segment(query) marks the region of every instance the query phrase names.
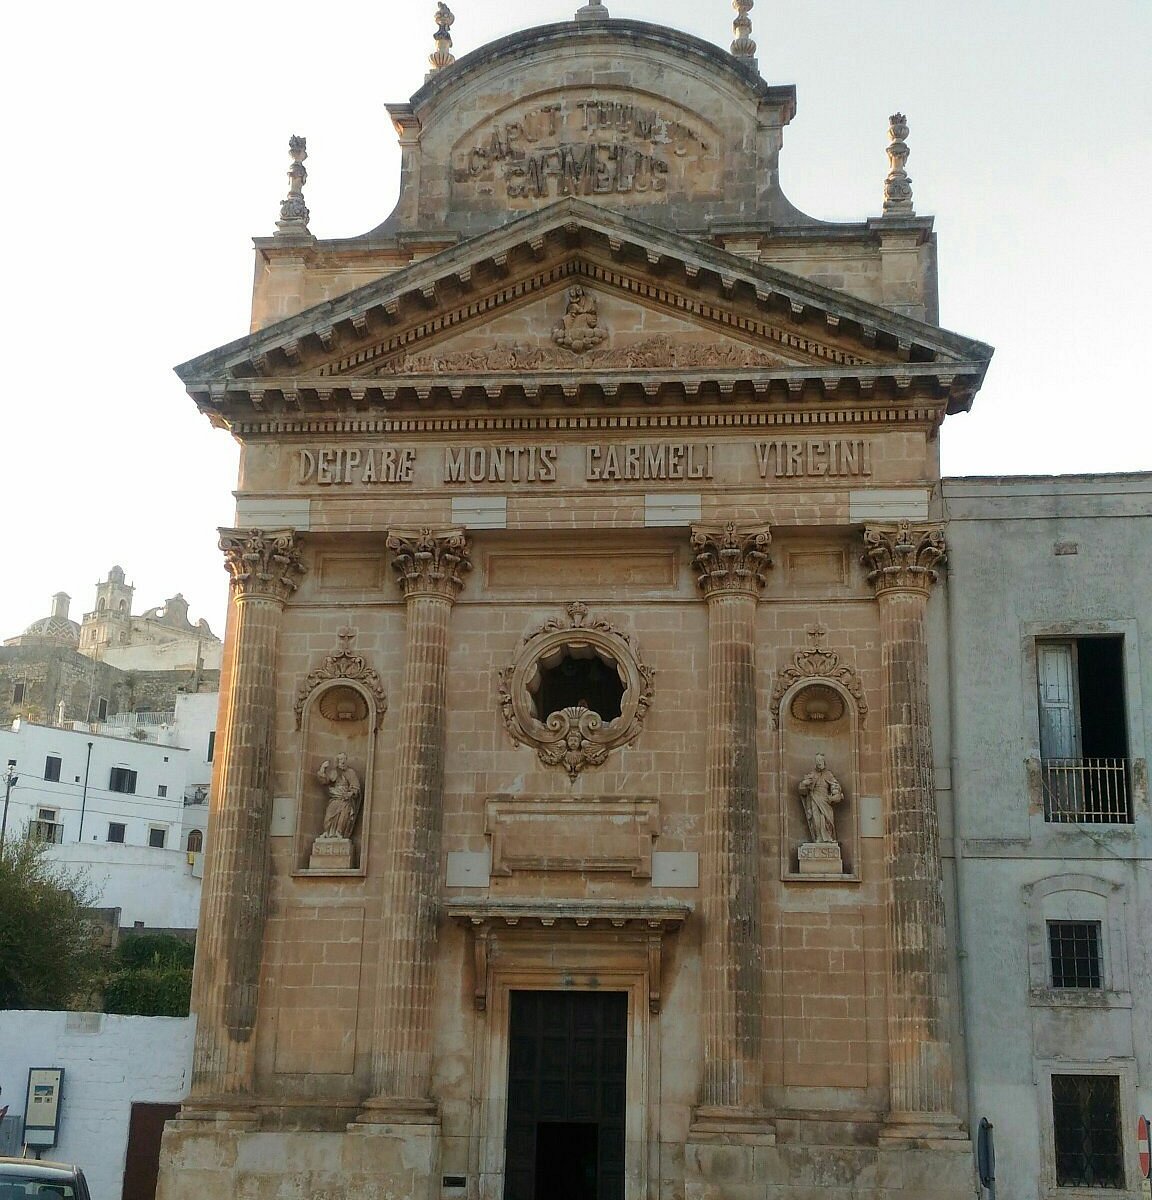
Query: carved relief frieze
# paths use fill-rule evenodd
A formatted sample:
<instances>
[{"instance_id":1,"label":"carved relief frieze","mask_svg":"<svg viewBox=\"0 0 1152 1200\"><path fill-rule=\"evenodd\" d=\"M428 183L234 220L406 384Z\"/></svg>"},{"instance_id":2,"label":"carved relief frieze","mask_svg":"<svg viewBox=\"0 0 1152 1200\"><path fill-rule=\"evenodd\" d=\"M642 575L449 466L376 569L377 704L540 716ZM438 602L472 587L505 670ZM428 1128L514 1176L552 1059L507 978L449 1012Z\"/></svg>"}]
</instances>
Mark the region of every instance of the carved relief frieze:
<instances>
[{"instance_id":1,"label":"carved relief frieze","mask_svg":"<svg viewBox=\"0 0 1152 1200\"><path fill-rule=\"evenodd\" d=\"M295 706L296 729L301 728L305 706L314 692L323 689L319 702L322 714L328 719L337 721L363 719L368 716L368 705L360 689L373 699L378 729L387 710L387 701L383 685L377 672L368 665L366 659L351 649L356 630L343 626L336 634L341 647L325 658L319 667L311 671L299 688ZM356 686L342 688L337 685L344 680Z\"/></svg>"},{"instance_id":2,"label":"carved relief frieze","mask_svg":"<svg viewBox=\"0 0 1152 1200\"><path fill-rule=\"evenodd\" d=\"M506 729L515 743L531 746L545 765L562 767L573 781L587 768L603 765L611 751L631 743L638 737L653 696L653 671L640 660L631 638L600 618L590 618L587 604L574 601L566 606L566 619L551 619L525 638L514 662L500 673L500 709Z\"/></svg>"},{"instance_id":3,"label":"carved relief frieze","mask_svg":"<svg viewBox=\"0 0 1152 1200\"><path fill-rule=\"evenodd\" d=\"M809 645L796 653L791 663L779 672L769 705L773 727L779 727L781 704L784 698L798 683L807 682L807 686L796 693L790 705L790 711L797 720L804 722L836 720L844 713L844 700L830 683L838 684L853 699L861 719L867 714L868 708L861 681L854 668L841 662L839 654L823 645L827 632L826 627L818 624L806 627Z\"/></svg>"},{"instance_id":4,"label":"carved relief frieze","mask_svg":"<svg viewBox=\"0 0 1152 1200\"><path fill-rule=\"evenodd\" d=\"M437 354L407 355L382 366L377 374L448 374L493 371L560 371L578 368L598 369L687 369L757 367L778 369L792 364L786 359L737 343L678 340L667 334L659 334L621 346L589 348L580 354L560 343L554 346L512 343L498 343L489 349L477 349Z\"/></svg>"}]
</instances>

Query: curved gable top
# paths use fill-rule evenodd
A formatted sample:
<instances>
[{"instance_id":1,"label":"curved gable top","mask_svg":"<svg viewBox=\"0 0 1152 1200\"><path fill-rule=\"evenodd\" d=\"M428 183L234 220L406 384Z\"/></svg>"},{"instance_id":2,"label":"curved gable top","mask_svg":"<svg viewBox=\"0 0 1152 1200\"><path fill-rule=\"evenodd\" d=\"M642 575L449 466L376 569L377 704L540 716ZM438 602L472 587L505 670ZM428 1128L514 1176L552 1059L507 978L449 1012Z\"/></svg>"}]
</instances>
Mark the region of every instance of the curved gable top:
<instances>
[{"instance_id":1,"label":"curved gable top","mask_svg":"<svg viewBox=\"0 0 1152 1200\"><path fill-rule=\"evenodd\" d=\"M373 233L451 231L470 236L569 196L632 214L659 226L684 229L731 221L790 225L812 222L789 203L779 189L778 159L783 129L795 112L795 89L769 86L752 68L703 40L642 21L609 20L546 25L494 41L432 76L407 104L389 106L403 147L402 192L395 212Z\"/></svg>"}]
</instances>

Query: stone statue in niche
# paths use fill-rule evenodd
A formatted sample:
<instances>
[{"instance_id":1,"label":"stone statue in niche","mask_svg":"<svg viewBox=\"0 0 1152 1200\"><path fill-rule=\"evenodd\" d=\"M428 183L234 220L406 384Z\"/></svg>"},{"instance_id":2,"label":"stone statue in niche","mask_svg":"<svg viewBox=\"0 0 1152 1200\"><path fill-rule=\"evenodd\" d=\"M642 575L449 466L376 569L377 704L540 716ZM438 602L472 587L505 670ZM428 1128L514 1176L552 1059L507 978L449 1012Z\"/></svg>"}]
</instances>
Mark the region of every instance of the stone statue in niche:
<instances>
[{"instance_id":1,"label":"stone statue in niche","mask_svg":"<svg viewBox=\"0 0 1152 1200\"><path fill-rule=\"evenodd\" d=\"M342 752L336 755L335 761L325 759L317 769L316 778L325 787L328 797L321 834L315 839L309 864L310 869L351 869L354 852L351 839L361 808L363 793L360 777L354 769L348 765L347 756Z\"/></svg>"},{"instance_id":2,"label":"stone statue in niche","mask_svg":"<svg viewBox=\"0 0 1152 1200\"><path fill-rule=\"evenodd\" d=\"M844 800L843 789L838 779L828 767L823 752L815 756L815 767L805 775L797 786L811 840L799 847L799 870L801 874L839 874L843 871L841 850L836 838L834 808Z\"/></svg>"}]
</instances>

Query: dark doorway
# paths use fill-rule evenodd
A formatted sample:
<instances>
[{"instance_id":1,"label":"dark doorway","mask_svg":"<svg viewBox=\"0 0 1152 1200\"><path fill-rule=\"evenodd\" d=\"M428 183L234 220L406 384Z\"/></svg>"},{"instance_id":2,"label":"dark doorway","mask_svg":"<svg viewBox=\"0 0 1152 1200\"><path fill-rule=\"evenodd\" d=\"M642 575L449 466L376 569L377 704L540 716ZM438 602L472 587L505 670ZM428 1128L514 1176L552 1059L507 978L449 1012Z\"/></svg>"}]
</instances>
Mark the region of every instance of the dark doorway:
<instances>
[{"instance_id":1,"label":"dark doorway","mask_svg":"<svg viewBox=\"0 0 1152 1200\"><path fill-rule=\"evenodd\" d=\"M511 992L509 1076L504 1200L624 1200L624 1134L627 1043L627 993L610 992L526 992Z\"/></svg>"},{"instance_id":2,"label":"dark doorway","mask_svg":"<svg viewBox=\"0 0 1152 1200\"><path fill-rule=\"evenodd\" d=\"M165 1122L176 1118L180 1106L176 1104L132 1103L122 1196L122 1200L154 1200L157 1183L161 1139Z\"/></svg>"}]
</instances>

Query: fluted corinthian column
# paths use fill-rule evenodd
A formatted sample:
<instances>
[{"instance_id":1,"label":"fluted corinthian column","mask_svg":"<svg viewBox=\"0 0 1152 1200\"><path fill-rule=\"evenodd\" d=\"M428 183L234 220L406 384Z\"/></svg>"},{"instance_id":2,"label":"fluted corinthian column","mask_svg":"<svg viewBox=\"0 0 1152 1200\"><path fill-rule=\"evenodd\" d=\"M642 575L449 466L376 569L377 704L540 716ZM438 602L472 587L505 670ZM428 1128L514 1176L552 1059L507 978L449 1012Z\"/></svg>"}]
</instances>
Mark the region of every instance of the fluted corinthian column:
<instances>
[{"instance_id":1,"label":"fluted corinthian column","mask_svg":"<svg viewBox=\"0 0 1152 1200\"><path fill-rule=\"evenodd\" d=\"M763 1019L763 948L758 889L758 793L755 655L755 621L757 602L771 564L768 527L739 529L732 524L692 526L693 565L708 606L708 648L707 798L703 868L703 976L704 1062L696 1123L757 1118L762 1107L761 1031Z\"/></svg>"},{"instance_id":2,"label":"fluted corinthian column","mask_svg":"<svg viewBox=\"0 0 1152 1200\"><path fill-rule=\"evenodd\" d=\"M425 531L392 531L387 543L407 608L406 655L386 867L387 877L380 947L372 1065L374 1096L366 1102L360 1121L432 1120L436 1113L431 1094L432 1033L431 1020L437 928L445 741L445 696L451 610L471 566L469 545L463 530Z\"/></svg>"},{"instance_id":3,"label":"fluted corinthian column","mask_svg":"<svg viewBox=\"0 0 1152 1200\"><path fill-rule=\"evenodd\" d=\"M227 653L227 686L223 695L197 950L193 1007L198 1017L190 1109L242 1107L253 1088L254 1042L269 872L270 780L277 644L283 609L303 572L298 539L293 531L222 530L220 544L231 579L231 605Z\"/></svg>"},{"instance_id":4,"label":"fluted corinthian column","mask_svg":"<svg viewBox=\"0 0 1152 1200\"><path fill-rule=\"evenodd\" d=\"M886 796L885 853L888 876L890 1134L897 1137L910 1126L929 1125L937 1135L959 1127L954 1115L946 938L938 814L935 795L928 681L928 653L925 620L929 596L946 550L941 527L913 527L906 521L890 527L868 527L865 532L865 559L879 606L885 715L884 783Z\"/></svg>"}]
</instances>

